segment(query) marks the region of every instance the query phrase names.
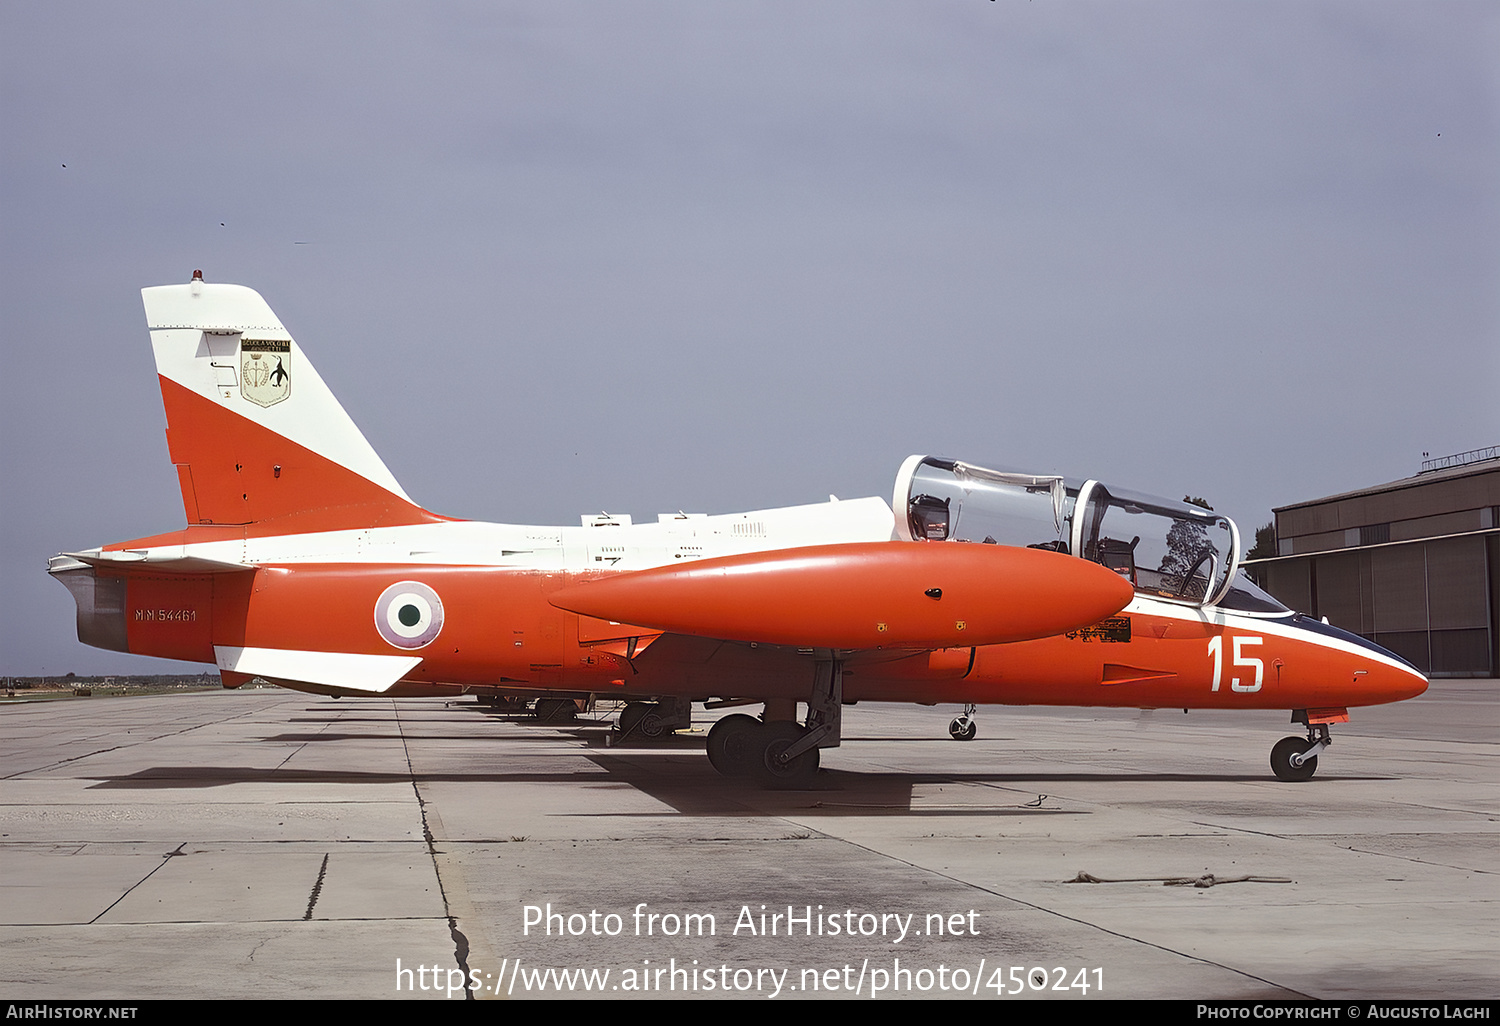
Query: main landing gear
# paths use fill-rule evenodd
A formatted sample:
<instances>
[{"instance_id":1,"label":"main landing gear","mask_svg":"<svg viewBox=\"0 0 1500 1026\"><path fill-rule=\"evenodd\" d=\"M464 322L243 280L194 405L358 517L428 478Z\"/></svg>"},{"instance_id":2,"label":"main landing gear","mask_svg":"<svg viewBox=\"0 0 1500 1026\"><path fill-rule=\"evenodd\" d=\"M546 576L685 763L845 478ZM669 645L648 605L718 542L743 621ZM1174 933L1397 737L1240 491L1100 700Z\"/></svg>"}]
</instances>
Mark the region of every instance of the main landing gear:
<instances>
[{"instance_id":1,"label":"main landing gear","mask_svg":"<svg viewBox=\"0 0 1500 1026\"><path fill-rule=\"evenodd\" d=\"M1327 723L1315 723L1308 726L1308 734L1306 738L1291 736L1279 740L1271 751L1270 764L1274 774L1280 780L1290 782L1306 781L1314 775L1317 767L1318 755L1331 745L1331 735Z\"/></svg>"},{"instance_id":2,"label":"main landing gear","mask_svg":"<svg viewBox=\"0 0 1500 1026\"><path fill-rule=\"evenodd\" d=\"M617 728L621 740L634 739L656 740L680 729L685 729L691 725L691 702L685 699L666 699L655 702L629 702L619 714Z\"/></svg>"},{"instance_id":3,"label":"main landing gear","mask_svg":"<svg viewBox=\"0 0 1500 1026\"><path fill-rule=\"evenodd\" d=\"M977 723L974 718L977 707L973 704L968 704L960 716L951 721L948 729L953 741L971 741L977 736Z\"/></svg>"},{"instance_id":4,"label":"main landing gear","mask_svg":"<svg viewBox=\"0 0 1500 1026\"><path fill-rule=\"evenodd\" d=\"M727 778L749 778L764 787L775 789L799 789L812 783L819 769L820 759L818 748L809 745L799 752L792 752L811 735L806 728L790 720L763 721L745 714L733 714L720 719L710 731L707 740L707 754L712 765Z\"/></svg>"},{"instance_id":5,"label":"main landing gear","mask_svg":"<svg viewBox=\"0 0 1500 1026\"><path fill-rule=\"evenodd\" d=\"M534 703L533 714L538 721L545 724L570 723L576 721L579 711L578 705L573 699L563 698L541 698Z\"/></svg>"},{"instance_id":6,"label":"main landing gear","mask_svg":"<svg viewBox=\"0 0 1500 1026\"><path fill-rule=\"evenodd\" d=\"M814 670L812 691L807 700L806 726L795 723L796 701L786 698L766 700L766 715L759 719L743 714L731 714L719 720L709 732L706 752L714 768L727 777L748 777L767 789L801 789L813 784L819 769L821 748L838 746L841 740L842 662L829 651L818 659Z\"/></svg>"}]
</instances>

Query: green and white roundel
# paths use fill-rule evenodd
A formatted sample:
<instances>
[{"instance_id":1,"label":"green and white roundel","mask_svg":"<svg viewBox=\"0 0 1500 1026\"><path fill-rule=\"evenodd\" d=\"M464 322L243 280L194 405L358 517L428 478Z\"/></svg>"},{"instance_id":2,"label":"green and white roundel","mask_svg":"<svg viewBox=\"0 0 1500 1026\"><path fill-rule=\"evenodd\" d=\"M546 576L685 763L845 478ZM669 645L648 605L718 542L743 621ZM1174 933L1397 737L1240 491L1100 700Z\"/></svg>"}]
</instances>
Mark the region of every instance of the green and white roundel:
<instances>
[{"instance_id":1,"label":"green and white roundel","mask_svg":"<svg viewBox=\"0 0 1500 1026\"><path fill-rule=\"evenodd\" d=\"M382 638L395 647L411 650L421 648L432 642L442 630L444 617L442 603L437 593L425 584L413 581L403 581L390 586L382 593L375 606L375 624Z\"/></svg>"}]
</instances>

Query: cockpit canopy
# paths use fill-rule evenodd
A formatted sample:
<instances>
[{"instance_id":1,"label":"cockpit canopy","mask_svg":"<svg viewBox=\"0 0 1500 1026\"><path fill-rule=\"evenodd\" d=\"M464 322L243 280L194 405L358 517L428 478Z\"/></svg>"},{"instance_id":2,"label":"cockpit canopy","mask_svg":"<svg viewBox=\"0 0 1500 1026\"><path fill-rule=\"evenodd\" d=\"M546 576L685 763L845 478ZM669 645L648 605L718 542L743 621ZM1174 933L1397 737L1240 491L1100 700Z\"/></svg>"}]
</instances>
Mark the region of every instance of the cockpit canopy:
<instances>
[{"instance_id":1,"label":"cockpit canopy","mask_svg":"<svg viewBox=\"0 0 1500 1026\"><path fill-rule=\"evenodd\" d=\"M1074 482L1061 477L998 471L943 458L914 456L907 460L898 476L893 505L898 512L898 532L913 540L973 542L1049 549L1095 561L1129 579L1139 594L1197 606L1216 604L1230 592L1239 556L1238 532L1231 519L1194 505L1108 487L1097 481Z\"/></svg>"}]
</instances>

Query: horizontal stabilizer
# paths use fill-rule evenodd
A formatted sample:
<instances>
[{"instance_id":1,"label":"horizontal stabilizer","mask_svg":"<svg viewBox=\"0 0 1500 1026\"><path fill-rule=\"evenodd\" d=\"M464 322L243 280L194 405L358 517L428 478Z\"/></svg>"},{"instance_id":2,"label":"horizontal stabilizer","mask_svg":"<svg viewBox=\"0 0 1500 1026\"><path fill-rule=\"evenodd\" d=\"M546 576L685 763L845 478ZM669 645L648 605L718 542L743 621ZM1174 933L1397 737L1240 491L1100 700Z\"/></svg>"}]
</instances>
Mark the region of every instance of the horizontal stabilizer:
<instances>
[{"instance_id":1,"label":"horizontal stabilizer","mask_svg":"<svg viewBox=\"0 0 1500 1026\"><path fill-rule=\"evenodd\" d=\"M873 542L815 546L743 554L596 578L563 588L548 597L553 605L580 614L696 636L804 647L850 649L902 648L933 649L1016 642L1051 636L1092 624L1119 611L1133 598L1128 580L1096 564L1050 551L994 545L910 542Z\"/></svg>"},{"instance_id":2,"label":"horizontal stabilizer","mask_svg":"<svg viewBox=\"0 0 1500 1026\"><path fill-rule=\"evenodd\" d=\"M242 647L215 646L216 663L221 671L268 679L273 682L285 681L378 694L388 690L422 661L420 657Z\"/></svg>"},{"instance_id":3,"label":"horizontal stabilizer","mask_svg":"<svg viewBox=\"0 0 1500 1026\"><path fill-rule=\"evenodd\" d=\"M237 572L256 569L251 565L192 556L176 556L153 554L138 550L110 550L82 553L65 553L53 558L49 570L77 568L58 563L59 560L70 559L80 564L101 568L154 570L179 574L211 574Z\"/></svg>"}]
</instances>

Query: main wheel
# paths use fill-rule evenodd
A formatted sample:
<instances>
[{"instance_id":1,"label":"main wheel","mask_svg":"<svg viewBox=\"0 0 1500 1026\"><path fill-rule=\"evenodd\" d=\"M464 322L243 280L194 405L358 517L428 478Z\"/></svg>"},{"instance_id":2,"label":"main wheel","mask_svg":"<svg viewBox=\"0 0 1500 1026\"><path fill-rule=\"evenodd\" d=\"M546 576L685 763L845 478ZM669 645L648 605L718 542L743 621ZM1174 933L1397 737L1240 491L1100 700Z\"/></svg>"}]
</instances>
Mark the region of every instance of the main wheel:
<instances>
[{"instance_id":1,"label":"main wheel","mask_svg":"<svg viewBox=\"0 0 1500 1026\"><path fill-rule=\"evenodd\" d=\"M952 738L957 741L971 741L977 736L977 722L970 717L960 717L954 719L949 726L949 732Z\"/></svg>"},{"instance_id":2,"label":"main wheel","mask_svg":"<svg viewBox=\"0 0 1500 1026\"><path fill-rule=\"evenodd\" d=\"M782 761L779 756L804 736L804 728L792 721L774 721L762 725L754 737L755 755L752 759L753 774L761 786L772 789L798 789L808 786L816 776L820 761L818 749L813 748L789 761Z\"/></svg>"},{"instance_id":3,"label":"main wheel","mask_svg":"<svg viewBox=\"0 0 1500 1026\"><path fill-rule=\"evenodd\" d=\"M713 767L726 777L744 777L751 773L753 759L755 755L753 738L761 723L757 718L744 714L732 714L719 719L710 730L707 739L707 755Z\"/></svg>"},{"instance_id":4,"label":"main wheel","mask_svg":"<svg viewBox=\"0 0 1500 1026\"><path fill-rule=\"evenodd\" d=\"M666 733L666 728L657 703L630 702L620 714L618 724L621 738L633 738L658 739Z\"/></svg>"},{"instance_id":5,"label":"main wheel","mask_svg":"<svg viewBox=\"0 0 1500 1026\"><path fill-rule=\"evenodd\" d=\"M535 703L534 714L540 722L547 723L574 722L577 718L577 707L572 699L540 699Z\"/></svg>"},{"instance_id":6,"label":"main wheel","mask_svg":"<svg viewBox=\"0 0 1500 1026\"><path fill-rule=\"evenodd\" d=\"M1311 748L1313 744L1304 738L1291 736L1282 739L1273 747L1270 757L1270 764L1274 774L1279 780L1293 782L1309 780L1314 774L1317 766L1317 757L1313 756L1305 761L1299 766L1294 766L1291 761L1293 755L1299 755Z\"/></svg>"}]
</instances>

